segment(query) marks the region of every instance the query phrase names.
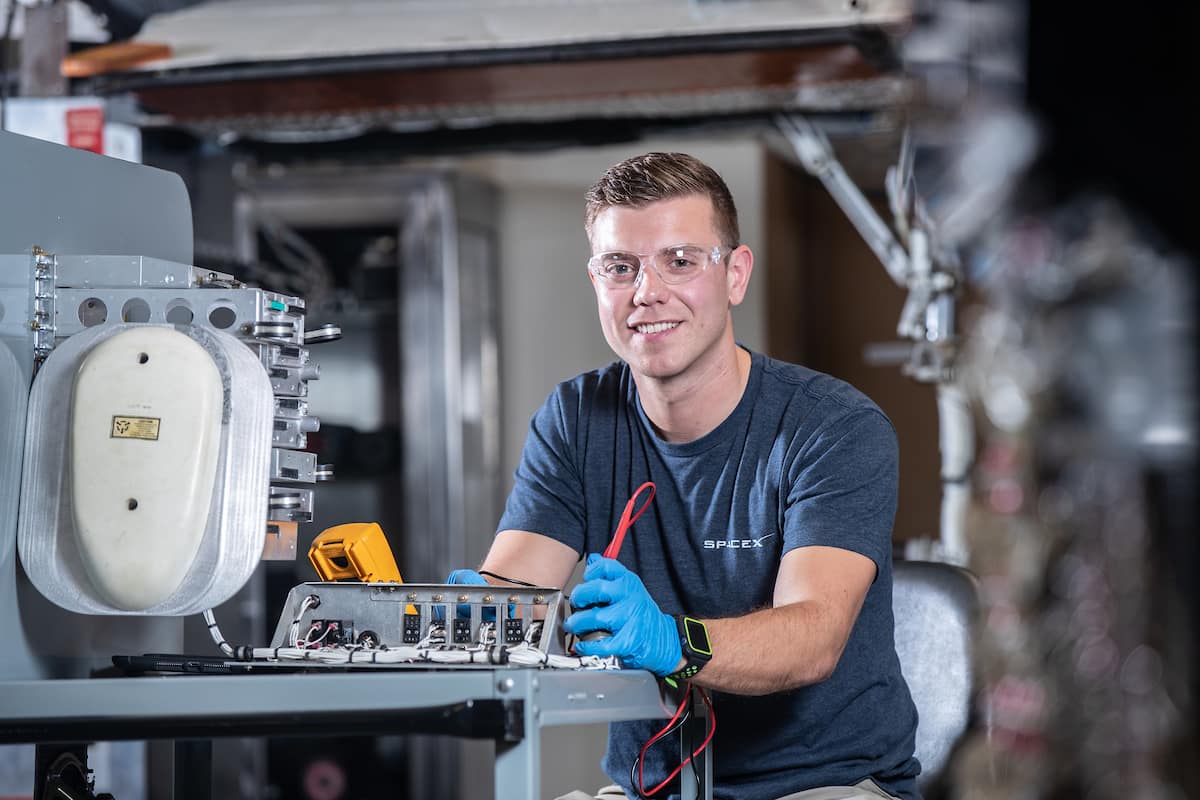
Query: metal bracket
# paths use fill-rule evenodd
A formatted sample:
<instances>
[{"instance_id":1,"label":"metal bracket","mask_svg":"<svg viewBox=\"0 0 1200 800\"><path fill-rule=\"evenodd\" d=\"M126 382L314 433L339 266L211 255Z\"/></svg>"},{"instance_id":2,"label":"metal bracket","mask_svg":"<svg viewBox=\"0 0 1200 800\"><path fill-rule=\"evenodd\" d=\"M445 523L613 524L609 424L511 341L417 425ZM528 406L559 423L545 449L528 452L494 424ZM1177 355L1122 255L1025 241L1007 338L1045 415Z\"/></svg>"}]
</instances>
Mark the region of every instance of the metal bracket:
<instances>
[{"instance_id":1,"label":"metal bracket","mask_svg":"<svg viewBox=\"0 0 1200 800\"><path fill-rule=\"evenodd\" d=\"M865 356L870 364L901 364L901 371L916 381L938 385L943 483L941 536L948 553L962 552L963 502L964 485L956 480L969 469L970 450L961 443L972 440L971 419L947 399L956 396L954 366L957 344L955 332L956 294L959 286L961 270L956 253L938 243L933 223L916 193L913 177L913 149L906 131L897 164L888 169L885 187L896 228L908 246L904 247L840 165L826 136L801 115L777 115L777 124L803 166L823 184L897 284L909 290L896 327L903 343L870 346Z\"/></svg>"},{"instance_id":2,"label":"metal bracket","mask_svg":"<svg viewBox=\"0 0 1200 800\"><path fill-rule=\"evenodd\" d=\"M305 485L333 478L332 465L318 465L314 454L297 451L307 445L307 434L319 430L320 420L308 413L308 381L320 378L317 364L311 361L305 329L305 300L244 285L232 276L149 256L56 254L35 245L29 257L24 303L28 321L8 329L28 337L26 347L32 350L34 373L48 357L58 342L89 328L126 321L192 325L228 331L256 352L271 382L277 412L273 425L269 510L274 535L267 536L264 552L271 558L295 558L296 522L312 521L313 490ZM336 340L341 334L336 325L326 325L316 330L313 343Z\"/></svg>"},{"instance_id":3,"label":"metal bracket","mask_svg":"<svg viewBox=\"0 0 1200 800\"><path fill-rule=\"evenodd\" d=\"M35 246L32 251L32 305L29 325L33 334L34 366L35 370L46 358L54 346L57 327L55 306L57 275L57 257Z\"/></svg>"},{"instance_id":4,"label":"metal bracket","mask_svg":"<svg viewBox=\"0 0 1200 800\"><path fill-rule=\"evenodd\" d=\"M839 162L827 137L802 115L786 114L775 117L778 127L807 171L819 179L874 253L894 282L909 291L897 325L897 335L912 343L905 347L906 362L902 368L904 373L921 382L944 383L953 380L954 334L954 297L958 284L958 265L955 256L939 247L930 233L932 226L911 186L912 152L907 135L902 145L899 163L889 170L886 183L890 206L898 228L907 240L907 249L879 215Z\"/></svg>"},{"instance_id":5,"label":"metal bracket","mask_svg":"<svg viewBox=\"0 0 1200 800\"><path fill-rule=\"evenodd\" d=\"M827 137L801 115L777 115L777 125L788 140L805 169L820 180L878 258L894 281L902 287L907 285L910 269L910 264L908 255L859 189L848 176L837 158Z\"/></svg>"}]
</instances>

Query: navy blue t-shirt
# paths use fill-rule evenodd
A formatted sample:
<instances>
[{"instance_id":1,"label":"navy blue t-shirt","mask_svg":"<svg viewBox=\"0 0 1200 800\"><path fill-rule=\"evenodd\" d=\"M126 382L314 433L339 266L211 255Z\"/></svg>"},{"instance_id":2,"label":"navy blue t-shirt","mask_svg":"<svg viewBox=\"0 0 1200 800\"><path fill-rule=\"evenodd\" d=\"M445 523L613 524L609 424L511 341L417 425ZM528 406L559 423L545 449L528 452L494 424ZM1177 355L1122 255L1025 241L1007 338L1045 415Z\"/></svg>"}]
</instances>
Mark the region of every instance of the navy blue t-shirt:
<instances>
[{"instance_id":1,"label":"navy blue t-shirt","mask_svg":"<svg viewBox=\"0 0 1200 800\"><path fill-rule=\"evenodd\" d=\"M695 441L673 444L658 437L643 411L629 367L621 361L560 384L534 416L500 528L536 532L562 542L582 554L603 551L631 494L647 479L656 482L654 502L627 534L619 560L637 573L664 612L708 618L736 617L771 605L780 559L793 548L815 545L839 547L866 555L878 570L837 668L828 680L788 692L756 697L713 692L717 731L713 742L715 798L766 800L817 786L852 785L869 777L893 795L915 799L919 766L913 755L917 714L900 670L893 639L891 537L896 501L898 453L891 423L872 401L849 385L830 376L753 353L749 383L736 409L715 430ZM613 723L602 767L630 796L630 765L644 743L663 726L661 719ZM658 743L647 752L645 786L656 786L679 762L678 739Z\"/></svg>"}]
</instances>

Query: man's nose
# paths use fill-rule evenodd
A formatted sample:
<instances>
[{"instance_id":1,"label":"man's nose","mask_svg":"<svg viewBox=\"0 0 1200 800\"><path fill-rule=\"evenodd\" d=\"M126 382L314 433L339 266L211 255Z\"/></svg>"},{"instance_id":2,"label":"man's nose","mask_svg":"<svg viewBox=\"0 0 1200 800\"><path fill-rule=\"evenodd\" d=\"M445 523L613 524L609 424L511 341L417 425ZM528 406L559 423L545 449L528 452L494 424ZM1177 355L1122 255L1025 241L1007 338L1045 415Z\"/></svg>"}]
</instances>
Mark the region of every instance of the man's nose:
<instances>
[{"instance_id":1,"label":"man's nose","mask_svg":"<svg viewBox=\"0 0 1200 800\"><path fill-rule=\"evenodd\" d=\"M668 293L667 286L653 264L643 264L635 282L635 293L633 298L634 304L649 304L663 301Z\"/></svg>"}]
</instances>

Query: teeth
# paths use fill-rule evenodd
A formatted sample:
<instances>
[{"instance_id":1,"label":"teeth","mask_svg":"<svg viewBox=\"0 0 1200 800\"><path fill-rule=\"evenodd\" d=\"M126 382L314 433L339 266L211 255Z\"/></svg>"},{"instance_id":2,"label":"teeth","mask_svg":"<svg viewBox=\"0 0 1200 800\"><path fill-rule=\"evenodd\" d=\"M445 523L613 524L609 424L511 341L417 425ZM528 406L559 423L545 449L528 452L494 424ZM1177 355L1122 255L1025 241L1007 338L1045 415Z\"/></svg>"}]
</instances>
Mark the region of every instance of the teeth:
<instances>
[{"instance_id":1,"label":"teeth","mask_svg":"<svg viewBox=\"0 0 1200 800\"><path fill-rule=\"evenodd\" d=\"M672 329L678 326L680 322L659 322L661 323L646 324L635 326L638 332L644 334L650 334L657 333Z\"/></svg>"}]
</instances>

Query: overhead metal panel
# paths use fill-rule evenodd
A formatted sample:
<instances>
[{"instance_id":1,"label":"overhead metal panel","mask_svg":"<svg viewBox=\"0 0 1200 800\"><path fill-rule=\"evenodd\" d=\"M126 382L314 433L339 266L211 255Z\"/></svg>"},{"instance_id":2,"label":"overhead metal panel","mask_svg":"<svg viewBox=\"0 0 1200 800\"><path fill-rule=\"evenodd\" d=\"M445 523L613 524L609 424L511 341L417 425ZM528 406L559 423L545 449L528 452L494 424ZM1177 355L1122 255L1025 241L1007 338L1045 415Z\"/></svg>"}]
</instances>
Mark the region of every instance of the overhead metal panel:
<instances>
[{"instance_id":1,"label":"overhead metal panel","mask_svg":"<svg viewBox=\"0 0 1200 800\"><path fill-rule=\"evenodd\" d=\"M124 51L112 47L111 71L93 79L88 89L102 95L132 91L157 124L185 127L201 134L233 133L285 142L355 136L374 130L408 135L423 130L457 131L509 124L595 120L599 128L616 119L661 120L685 124L780 111L863 112L907 104L912 90L895 54L894 41L911 19L911 3L905 0L864 3L856 0L699 2L686 0L526 0L522 2L305 2L284 4L273 0L249 0L236 3L211 3L151 18L132 46L172 53L117 72ZM80 63L104 64L103 53L79 54Z\"/></svg>"},{"instance_id":2,"label":"overhead metal panel","mask_svg":"<svg viewBox=\"0 0 1200 800\"><path fill-rule=\"evenodd\" d=\"M143 70L157 72L218 65L300 61L407 53L445 54L439 58L475 51L501 51L557 45L576 47L601 45L618 46L642 42L671 51L670 41L714 36L729 39L750 34L769 34L906 26L913 10L911 0L594 0L261 0L199 3L183 10L151 15L133 41L146 44L166 44L172 48L172 57L143 66Z\"/></svg>"}]
</instances>

